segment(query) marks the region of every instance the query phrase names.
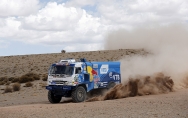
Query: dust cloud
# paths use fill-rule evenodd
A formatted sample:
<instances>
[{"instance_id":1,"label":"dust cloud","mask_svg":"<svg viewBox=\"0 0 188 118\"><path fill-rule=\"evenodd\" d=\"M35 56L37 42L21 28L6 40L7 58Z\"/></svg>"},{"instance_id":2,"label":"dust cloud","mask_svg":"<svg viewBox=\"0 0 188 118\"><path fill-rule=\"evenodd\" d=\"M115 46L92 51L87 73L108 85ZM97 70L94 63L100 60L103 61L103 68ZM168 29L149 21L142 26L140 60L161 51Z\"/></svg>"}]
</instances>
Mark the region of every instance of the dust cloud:
<instances>
[{"instance_id":1,"label":"dust cloud","mask_svg":"<svg viewBox=\"0 0 188 118\"><path fill-rule=\"evenodd\" d=\"M156 94L172 92L173 91L173 87L174 83L172 79L168 76L166 76L162 73L158 73L151 76L138 76L135 78L130 78L128 82L121 84L119 84L115 86L108 91L107 92L104 96L94 97L87 100L87 102L96 101L108 100L112 99L116 99L129 97L133 97L138 95L140 96L145 95Z\"/></svg>"},{"instance_id":2,"label":"dust cloud","mask_svg":"<svg viewBox=\"0 0 188 118\"><path fill-rule=\"evenodd\" d=\"M161 72L171 77L171 78L174 82L174 88L177 89L183 88L187 87L188 79L188 32L187 25L174 24L174 25L163 26L159 26L151 28L140 28L132 30L133 31L120 30L109 33L106 39L105 48L106 49L118 49L122 48L127 49L143 49L152 54L150 54L146 56L140 55L130 56L126 56L120 60L121 62L121 72L123 81L127 81L129 78L133 78L138 75L145 76L150 76L154 74L155 73Z\"/></svg>"},{"instance_id":3,"label":"dust cloud","mask_svg":"<svg viewBox=\"0 0 188 118\"><path fill-rule=\"evenodd\" d=\"M188 87L188 32L187 25L175 24L173 25L159 26L151 28L140 28L129 31L123 29L111 32L107 35L105 45L105 49L143 49L150 53L147 55L138 55L140 54L132 55L127 55L120 60L121 64L121 72L122 84L117 85L113 88L108 91L105 95L91 98L86 101L94 101L123 98L140 95L158 94L171 92L180 89Z\"/></svg>"}]
</instances>

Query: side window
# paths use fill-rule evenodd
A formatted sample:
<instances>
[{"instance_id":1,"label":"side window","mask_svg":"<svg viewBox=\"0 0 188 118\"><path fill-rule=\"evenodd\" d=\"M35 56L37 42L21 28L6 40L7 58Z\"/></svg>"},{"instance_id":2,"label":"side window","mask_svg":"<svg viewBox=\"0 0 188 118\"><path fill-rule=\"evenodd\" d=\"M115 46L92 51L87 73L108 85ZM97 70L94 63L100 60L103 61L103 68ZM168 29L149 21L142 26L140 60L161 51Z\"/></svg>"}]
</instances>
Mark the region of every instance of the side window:
<instances>
[{"instance_id":1,"label":"side window","mask_svg":"<svg viewBox=\"0 0 188 118\"><path fill-rule=\"evenodd\" d=\"M81 67L76 67L75 74L80 74L81 72Z\"/></svg>"},{"instance_id":2,"label":"side window","mask_svg":"<svg viewBox=\"0 0 188 118\"><path fill-rule=\"evenodd\" d=\"M49 73L54 74L55 74L56 69L57 71L56 67L51 67L51 72Z\"/></svg>"},{"instance_id":3,"label":"side window","mask_svg":"<svg viewBox=\"0 0 188 118\"><path fill-rule=\"evenodd\" d=\"M49 76L51 74L52 66L50 66L50 69L49 67L48 71Z\"/></svg>"}]
</instances>

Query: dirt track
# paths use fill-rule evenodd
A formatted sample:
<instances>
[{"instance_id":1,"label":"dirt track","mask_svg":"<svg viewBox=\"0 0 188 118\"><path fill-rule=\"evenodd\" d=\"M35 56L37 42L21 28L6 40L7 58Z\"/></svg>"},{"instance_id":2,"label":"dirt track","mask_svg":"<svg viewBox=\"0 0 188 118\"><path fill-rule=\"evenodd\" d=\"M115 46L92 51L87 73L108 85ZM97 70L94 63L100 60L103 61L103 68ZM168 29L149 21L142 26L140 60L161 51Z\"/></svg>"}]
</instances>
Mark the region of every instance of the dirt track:
<instances>
[{"instance_id":1,"label":"dirt track","mask_svg":"<svg viewBox=\"0 0 188 118\"><path fill-rule=\"evenodd\" d=\"M84 118L88 118L92 117L99 118L114 118L118 117L122 118L127 117L135 117L133 118L140 117L149 118L153 117L158 118L164 117L162 118L187 118L188 116L188 89L183 89L175 92L171 92L167 94L153 95L132 97L121 99L102 101L93 102L75 103L70 103L72 102L66 103L54 104L50 104L45 98L43 103L37 104L18 105L12 106L0 107L0 117L3 118L27 118L38 117L43 118L47 117L60 118L64 117L71 118L69 117L76 118L74 117Z\"/></svg>"}]
</instances>

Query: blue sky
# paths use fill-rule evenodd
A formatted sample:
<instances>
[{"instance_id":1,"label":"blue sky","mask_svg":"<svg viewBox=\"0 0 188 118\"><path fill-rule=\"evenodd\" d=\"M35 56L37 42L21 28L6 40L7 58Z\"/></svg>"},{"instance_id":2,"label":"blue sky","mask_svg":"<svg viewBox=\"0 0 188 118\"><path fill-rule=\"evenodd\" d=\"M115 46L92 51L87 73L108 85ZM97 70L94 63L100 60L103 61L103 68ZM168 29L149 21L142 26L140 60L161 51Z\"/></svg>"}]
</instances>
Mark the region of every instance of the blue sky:
<instances>
[{"instance_id":1,"label":"blue sky","mask_svg":"<svg viewBox=\"0 0 188 118\"><path fill-rule=\"evenodd\" d=\"M161 25L167 25L175 23L187 24L188 18L188 0L164 0L152 0L154 1L146 0L88 0L19 0L2 0L0 4L0 56L19 55L31 54L50 53L59 53L63 49L67 51L67 52L84 51L100 50L105 49L104 44L110 32L116 31L122 29L129 31L142 27L153 27Z\"/></svg>"}]
</instances>

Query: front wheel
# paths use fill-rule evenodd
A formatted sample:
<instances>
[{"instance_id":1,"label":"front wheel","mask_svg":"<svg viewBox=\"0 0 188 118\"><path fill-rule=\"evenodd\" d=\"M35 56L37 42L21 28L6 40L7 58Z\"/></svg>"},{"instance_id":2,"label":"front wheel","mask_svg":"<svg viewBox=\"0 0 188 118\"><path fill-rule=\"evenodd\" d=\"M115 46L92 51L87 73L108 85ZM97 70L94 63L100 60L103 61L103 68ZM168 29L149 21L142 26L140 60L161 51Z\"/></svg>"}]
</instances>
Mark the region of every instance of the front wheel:
<instances>
[{"instance_id":1,"label":"front wheel","mask_svg":"<svg viewBox=\"0 0 188 118\"><path fill-rule=\"evenodd\" d=\"M48 100L52 103L59 103L61 101L62 97L60 96L54 96L54 93L52 91L48 91Z\"/></svg>"},{"instance_id":2,"label":"front wheel","mask_svg":"<svg viewBox=\"0 0 188 118\"><path fill-rule=\"evenodd\" d=\"M73 91L72 92L72 96L73 102L81 102L85 101L86 97L86 90L83 88L85 87L79 86Z\"/></svg>"}]
</instances>

